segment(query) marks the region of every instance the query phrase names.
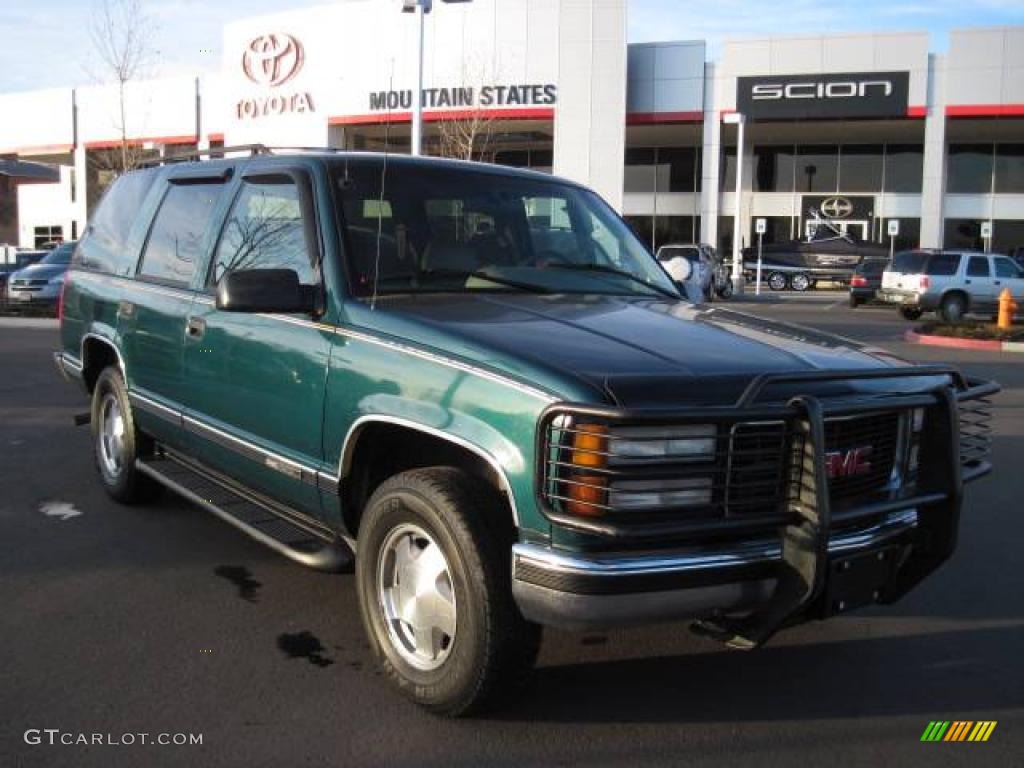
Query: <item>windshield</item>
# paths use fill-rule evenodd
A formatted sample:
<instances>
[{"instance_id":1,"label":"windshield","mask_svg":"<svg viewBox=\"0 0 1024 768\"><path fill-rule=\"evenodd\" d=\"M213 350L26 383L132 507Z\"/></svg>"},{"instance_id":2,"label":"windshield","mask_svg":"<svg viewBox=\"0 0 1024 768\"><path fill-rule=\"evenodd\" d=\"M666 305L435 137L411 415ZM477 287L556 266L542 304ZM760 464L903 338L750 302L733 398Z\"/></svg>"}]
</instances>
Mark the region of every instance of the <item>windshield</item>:
<instances>
[{"instance_id":1,"label":"windshield","mask_svg":"<svg viewBox=\"0 0 1024 768\"><path fill-rule=\"evenodd\" d=\"M40 260L38 263L52 265L66 265L70 264L74 248L74 243L66 243L57 247Z\"/></svg>"},{"instance_id":2,"label":"windshield","mask_svg":"<svg viewBox=\"0 0 1024 768\"><path fill-rule=\"evenodd\" d=\"M347 235L347 263L354 292L360 296L436 292L479 292L596 293L679 297L669 277L622 221L596 194L565 184L451 167L393 163L387 170L382 191L382 160L359 159L335 166L334 182Z\"/></svg>"}]
</instances>

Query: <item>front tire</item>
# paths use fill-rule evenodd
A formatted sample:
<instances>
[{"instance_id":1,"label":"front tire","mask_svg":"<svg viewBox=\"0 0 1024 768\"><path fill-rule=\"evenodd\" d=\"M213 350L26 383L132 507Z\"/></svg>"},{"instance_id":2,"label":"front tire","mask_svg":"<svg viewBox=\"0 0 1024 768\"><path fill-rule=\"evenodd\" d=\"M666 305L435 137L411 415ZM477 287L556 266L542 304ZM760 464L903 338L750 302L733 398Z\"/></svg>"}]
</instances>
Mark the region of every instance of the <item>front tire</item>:
<instances>
[{"instance_id":1,"label":"front tire","mask_svg":"<svg viewBox=\"0 0 1024 768\"><path fill-rule=\"evenodd\" d=\"M136 428L125 385L119 369L110 365L101 372L94 387L91 411L91 430L95 464L104 488L114 500L127 504L134 504L152 500L160 492L160 486L137 470L135 460L152 452L152 441Z\"/></svg>"},{"instance_id":2,"label":"front tire","mask_svg":"<svg viewBox=\"0 0 1024 768\"><path fill-rule=\"evenodd\" d=\"M432 712L457 717L479 709L508 684L522 679L533 666L539 647L541 630L521 616L512 598L509 560L514 530L508 511L490 487L458 469L440 467L403 472L384 482L371 497L359 528L356 579L362 620L375 655L385 675L406 696Z\"/></svg>"}]
</instances>

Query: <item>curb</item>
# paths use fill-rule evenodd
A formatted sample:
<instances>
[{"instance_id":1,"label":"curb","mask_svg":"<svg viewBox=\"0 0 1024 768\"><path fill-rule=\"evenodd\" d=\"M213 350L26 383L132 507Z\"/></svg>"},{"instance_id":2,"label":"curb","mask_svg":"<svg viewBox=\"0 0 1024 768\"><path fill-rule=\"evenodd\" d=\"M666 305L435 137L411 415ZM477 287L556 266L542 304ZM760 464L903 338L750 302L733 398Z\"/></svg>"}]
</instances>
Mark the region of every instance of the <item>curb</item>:
<instances>
[{"instance_id":1,"label":"curb","mask_svg":"<svg viewBox=\"0 0 1024 768\"><path fill-rule=\"evenodd\" d=\"M904 340L909 343L939 347L1008 352L1024 353L1024 342L1015 342L992 340L967 339L939 336L920 334L911 329L904 332Z\"/></svg>"}]
</instances>

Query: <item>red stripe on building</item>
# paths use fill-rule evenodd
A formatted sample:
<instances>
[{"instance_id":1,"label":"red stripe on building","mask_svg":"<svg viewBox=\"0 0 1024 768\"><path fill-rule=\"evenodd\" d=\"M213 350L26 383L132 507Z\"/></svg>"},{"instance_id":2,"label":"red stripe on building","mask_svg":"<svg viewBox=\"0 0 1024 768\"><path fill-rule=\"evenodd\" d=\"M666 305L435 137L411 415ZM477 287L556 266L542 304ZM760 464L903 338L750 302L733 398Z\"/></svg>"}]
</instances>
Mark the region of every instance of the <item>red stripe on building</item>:
<instances>
[{"instance_id":1,"label":"red stripe on building","mask_svg":"<svg viewBox=\"0 0 1024 768\"><path fill-rule=\"evenodd\" d=\"M426 122L436 122L447 119L452 120L460 120L477 118L503 120L550 120L554 118L555 111L551 108L520 108L516 109L467 110L425 111L422 118ZM329 117L328 125L362 125L392 123L410 123L413 115L409 112L382 112L371 114Z\"/></svg>"},{"instance_id":2,"label":"red stripe on building","mask_svg":"<svg viewBox=\"0 0 1024 768\"><path fill-rule=\"evenodd\" d=\"M995 117L1024 116L1024 104L983 104L979 105L947 105L945 114L950 117Z\"/></svg>"},{"instance_id":3,"label":"red stripe on building","mask_svg":"<svg viewBox=\"0 0 1024 768\"><path fill-rule=\"evenodd\" d=\"M209 133L207 139L211 142L224 142L225 138L224 133Z\"/></svg>"},{"instance_id":4,"label":"red stripe on building","mask_svg":"<svg viewBox=\"0 0 1024 768\"><path fill-rule=\"evenodd\" d=\"M907 118L927 118L927 106L909 106L907 109Z\"/></svg>"},{"instance_id":5,"label":"red stripe on building","mask_svg":"<svg viewBox=\"0 0 1024 768\"><path fill-rule=\"evenodd\" d=\"M681 111L679 112L659 112L645 113L637 112L627 114L627 125L645 125L691 123L703 121L703 111Z\"/></svg>"},{"instance_id":6,"label":"red stripe on building","mask_svg":"<svg viewBox=\"0 0 1024 768\"><path fill-rule=\"evenodd\" d=\"M0 149L0 155L7 154L31 155L59 154L73 151L75 145L71 144L55 144L51 145L46 145L28 146L9 149Z\"/></svg>"},{"instance_id":7,"label":"red stripe on building","mask_svg":"<svg viewBox=\"0 0 1024 768\"><path fill-rule=\"evenodd\" d=\"M126 139L127 144L134 147L146 144L163 145L179 145L196 143L196 135L184 135L179 136L142 137L136 138L134 137ZM121 139L115 139L113 140L104 140L88 142L83 143L86 149L113 149L121 146Z\"/></svg>"}]
</instances>

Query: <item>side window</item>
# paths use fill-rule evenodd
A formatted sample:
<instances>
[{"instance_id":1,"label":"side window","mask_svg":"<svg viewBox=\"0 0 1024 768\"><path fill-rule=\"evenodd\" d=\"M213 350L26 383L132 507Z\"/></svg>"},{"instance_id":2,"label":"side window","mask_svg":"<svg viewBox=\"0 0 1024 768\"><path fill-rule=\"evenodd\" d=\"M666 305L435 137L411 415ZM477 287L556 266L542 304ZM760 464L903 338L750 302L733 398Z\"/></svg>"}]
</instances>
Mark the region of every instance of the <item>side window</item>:
<instances>
[{"instance_id":1,"label":"side window","mask_svg":"<svg viewBox=\"0 0 1024 768\"><path fill-rule=\"evenodd\" d=\"M164 197L150 231L138 273L142 277L187 287L191 282L203 258L202 247L211 226L219 197L224 188L224 184L200 183L175 184L171 183Z\"/></svg>"},{"instance_id":2,"label":"side window","mask_svg":"<svg viewBox=\"0 0 1024 768\"><path fill-rule=\"evenodd\" d=\"M601 220L590 214L590 237L596 249L598 257L595 261L610 263L618 268L623 268L623 261L621 256L622 242L608 228ZM692 255L695 259L697 255L695 251Z\"/></svg>"},{"instance_id":3,"label":"side window","mask_svg":"<svg viewBox=\"0 0 1024 768\"><path fill-rule=\"evenodd\" d=\"M124 276L134 274L136 254L127 251L129 236L136 217L156 178L156 171L138 171L120 176L106 193L92 217L76 252L76 265L88 269Z\"/></svg>"},{"instance_id":4,"label":"side window","mask_svg":"<svg viewBox=\"0 0 1024 768\"><path fill-rule=\"evenodd\" d=\"M960 255L955 253L939 253L933 255L929 260L926 270L926 274L933 276L951 276L957 274L960 262Z\"/></svg>"},{"instance_id":5,"label":"side window","mask_svg":"<svg viewBox=\"0 0 1024 768\"><path fill-rule=\"evenodd\" d=\"M967 277L990 277L991 273L988 258L983 256L972 256L969 261L967 271Z\"/></svg>"},{"instance_id":6,"label":"side window","mask_svg":"<svg viewBox=\"0 0 1024 768\"><path fill-rule=\"evenodd\" d=\"M214 260L213 283L218 282L226 271L248 269L293 269L298 275L300 283L310 285L318 282L306 239L298 189L293 181L289 180L253 183L245 182L226 222Z\"/></svg>"},{"instance_id":7,"label":"side window","mask_svg":"<svg viewBox=\"0 0 1024 768\"><path fill-rule=\"evenodd\" d=\"M1010 259L1003 257L997 257L994 259L996 276L1000 278L1019 278L1024 277L1021 273L1021 270Z\"/></svg>"}]
</instances>

